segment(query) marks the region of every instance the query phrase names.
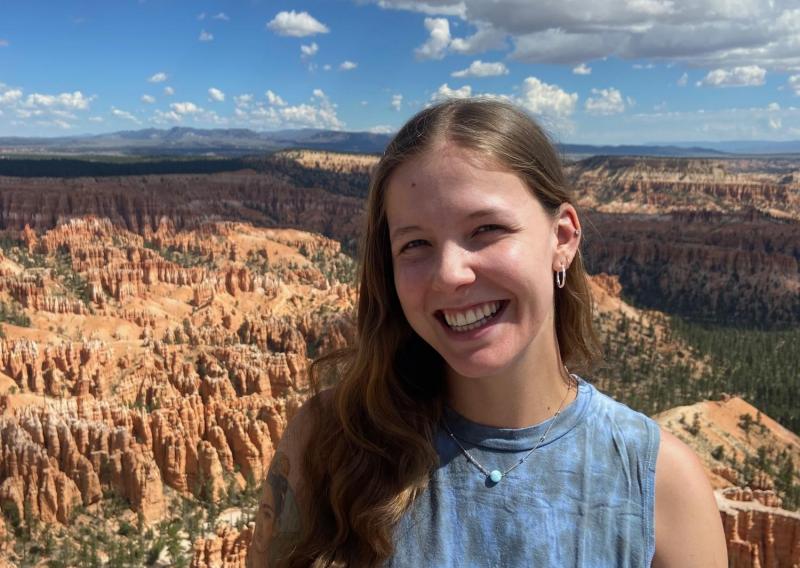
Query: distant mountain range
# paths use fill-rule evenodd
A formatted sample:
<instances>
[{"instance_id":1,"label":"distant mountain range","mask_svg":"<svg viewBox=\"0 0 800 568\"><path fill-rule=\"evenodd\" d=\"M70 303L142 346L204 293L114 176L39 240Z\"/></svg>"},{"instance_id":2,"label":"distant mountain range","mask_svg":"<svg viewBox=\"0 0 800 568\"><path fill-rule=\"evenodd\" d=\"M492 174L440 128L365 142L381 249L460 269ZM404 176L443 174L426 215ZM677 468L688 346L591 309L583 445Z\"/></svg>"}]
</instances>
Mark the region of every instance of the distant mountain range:
<instances>
[{"instance_id":1,"label":"distant mountain range","mask_svg":"<svg viewBox=\"0 0 800 568\"><path fill-rule=\"evenodd\" d=\"M65 154L70 155L101 154L136 156L141 155L197 155L235 157L293 148L305 148L343 152L382 153L392 134L306 129L259 132L247 129L202 129L183 127L174 127L170 129L146 129L103 134L46 138L0 137L0 154L35 155ZM673 157L722 157L732 154L773 154L800 153L800 141L788 142L744 141L740 142L724 142L692 143L604 146L577 144L561 144L558 149L568 157L580 158L595 155L635 155Z\"/></svg>"}]
</instances>

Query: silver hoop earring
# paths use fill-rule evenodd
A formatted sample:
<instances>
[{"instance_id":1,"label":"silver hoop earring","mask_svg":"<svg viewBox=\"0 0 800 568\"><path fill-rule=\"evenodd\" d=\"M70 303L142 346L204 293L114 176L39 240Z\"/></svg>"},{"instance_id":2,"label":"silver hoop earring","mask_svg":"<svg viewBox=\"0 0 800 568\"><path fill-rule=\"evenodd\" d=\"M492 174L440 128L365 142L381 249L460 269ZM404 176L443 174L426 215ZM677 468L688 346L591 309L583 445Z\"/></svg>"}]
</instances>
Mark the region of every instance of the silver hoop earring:
<instances>
[{"instance_id":1,"label":"silver hoop earring","mask_svg":"<svg viewBox=\"0 0 800 568\"><path fill-rule=\"evenodd\" d=\"M556 283L559 288L563 288L565 284L566 278L566 269L562 263L561 270L556 272Z\"/></svg>"}]
</instances>

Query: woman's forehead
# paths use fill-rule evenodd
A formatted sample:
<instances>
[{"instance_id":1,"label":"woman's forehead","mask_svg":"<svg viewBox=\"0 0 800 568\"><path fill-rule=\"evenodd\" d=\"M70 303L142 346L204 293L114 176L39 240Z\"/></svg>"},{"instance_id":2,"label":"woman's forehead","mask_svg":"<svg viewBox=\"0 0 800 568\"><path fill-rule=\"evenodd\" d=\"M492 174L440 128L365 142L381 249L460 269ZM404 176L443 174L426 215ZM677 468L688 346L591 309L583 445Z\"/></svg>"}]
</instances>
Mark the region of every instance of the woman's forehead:
<instances>
[{"instance_id":1,"label":"woman's forehead","mask_svg":"<svg viewBox=\"0 0 800 568\"><path fill-rule=\"evenodd\" d=\"M487 160L475 159L474 153L460 149L442 148L440 152L432 152L409 161L397 168L386 184L385 207L390 224L412 216L477 216L478 212L494 211L501 212L505 210L512 212L521 209L528 211L539 203L525 182L515 173L506 168L502 168Z\"/></svg>"}]
</instances>

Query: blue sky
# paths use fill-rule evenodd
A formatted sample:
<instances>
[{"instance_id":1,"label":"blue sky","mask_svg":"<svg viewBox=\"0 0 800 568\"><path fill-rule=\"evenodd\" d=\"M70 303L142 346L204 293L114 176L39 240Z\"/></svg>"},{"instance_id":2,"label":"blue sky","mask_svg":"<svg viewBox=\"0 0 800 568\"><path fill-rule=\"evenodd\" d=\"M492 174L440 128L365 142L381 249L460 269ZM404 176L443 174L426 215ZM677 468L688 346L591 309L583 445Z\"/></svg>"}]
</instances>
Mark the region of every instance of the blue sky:
<instances>
[{"instance_id":1,"label":"blue sky","mask_svg":"<svg viewBox=\"0 0 800 568\"><path fill-rule=\"evenodd\" d=\"M177 126L266 130L309 127L390 132L427 104L446 96L485 95L507 98L530 110L559 141L618 144L649 142L800 139L800 7L794 0L427 0L326 0L287 2L265 1L160 0L4 1L0 23L0 136L55 136Z\"/></svg>"}]
</instances>

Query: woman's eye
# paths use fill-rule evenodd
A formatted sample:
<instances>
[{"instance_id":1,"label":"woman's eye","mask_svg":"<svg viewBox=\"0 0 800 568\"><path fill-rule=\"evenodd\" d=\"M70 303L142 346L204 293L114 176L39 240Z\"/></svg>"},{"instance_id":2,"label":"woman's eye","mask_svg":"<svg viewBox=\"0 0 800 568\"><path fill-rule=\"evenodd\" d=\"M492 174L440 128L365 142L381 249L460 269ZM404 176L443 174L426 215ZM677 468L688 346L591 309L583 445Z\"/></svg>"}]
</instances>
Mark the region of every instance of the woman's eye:
<instances>
[{"instance_id":1,"label":"woman's eye","mask_svg":"<svg viewBox=\"0 0 800 568\"><path fill-rule=\"evenodd\" d=\"M485 225L481 226L476 229L475 234L483 233L496 230L501 230L504 228L499 225L491 224L489 225Z\"/></svg>"},{"instance_id":2,"label":"woman's eye","mask_svg":"<svg viewBox=\"0 0 800 568\"><path fill-rule=\"evenodd\" d=\"M401 253L409 249L416 248L419 246L424 245L426 241L419 239L417 239L405 244L400 250Z\"/></svg>"}]
</instances>

